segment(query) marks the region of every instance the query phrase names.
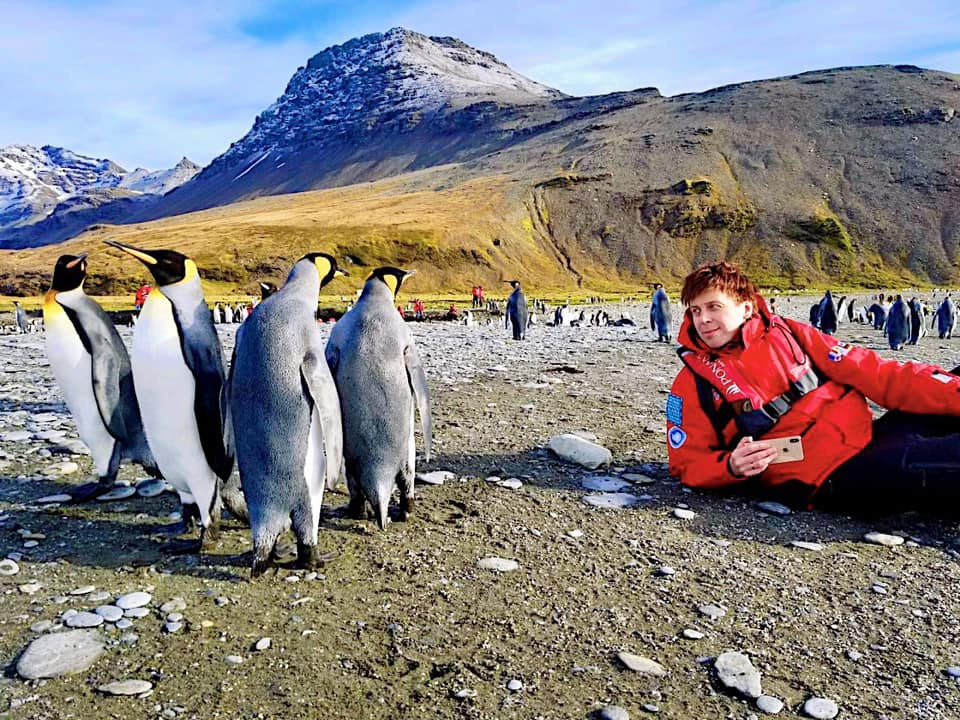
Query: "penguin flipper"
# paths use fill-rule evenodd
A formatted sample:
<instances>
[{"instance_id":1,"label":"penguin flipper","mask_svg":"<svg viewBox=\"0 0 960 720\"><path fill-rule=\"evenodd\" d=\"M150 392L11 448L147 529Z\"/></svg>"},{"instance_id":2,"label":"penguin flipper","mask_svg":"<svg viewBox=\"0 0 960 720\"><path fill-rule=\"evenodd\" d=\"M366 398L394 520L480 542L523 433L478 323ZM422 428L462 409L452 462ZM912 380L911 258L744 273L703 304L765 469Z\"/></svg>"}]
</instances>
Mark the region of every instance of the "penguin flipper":
<instances>
[{"instance_id":1,"label":"penguin flipper","mask_svg":"<svg viewBox=\"0 0 960 720\"><path fill-rule=\"evenodd\" d=\"M236 457L235 446L235 441L232 422L232 415L230 409L230 398L232 387L234 370L236 362L236 349L240 342L240 331L236 337L236 342L232 352L230 366L226 379L220 391L219 404L222 421L223 445L226 454L231 457Z\"/></svg>"},{"instance_id":2,"label":"penguin flipper","mask_svg":"<svg viewBox=\"0 0 960 720\"><path fill-rule=\"evenodd\" d=\"M74 327L84 348L91 355L91 378L93 391L99 414L109 433L117 440L127 440L128 434L121 388L122 376L126 376L127 382L132 382L129 359L126 349L105 313L94 301L84 296L75 308L61 305Z\"/></svg>"},{"instance_id":3,"label":"penguin flipper","mask_svg":"<svg viewBox=\"0 0 960 720\"><path fill-rule=\"evenodd\" d=\"M326 456L325 477L327 489L332 489L339 480L343 466L343 432L339 398L335 384L325 359L321 359L316 353L311 351L306 354L300 369L302 379L320 419L324 450Z\"/></svg>"},{"instance_id":4,"label":"penguin flipper","mask_svg":"<svg viewBox=\"0 0 960 720\"><path fill-rule=\"evenodd\" d=\"M179 316L174 313L180 335L184 359L195 380L194 412L201 442L208 465L218 477L225 480L230 476L234 463L234 456L226 450L224 440L223 419L221 413L221 389L224 383L224 374L220 350L220 342L208 313L205 317L209 325L209 333L201 332L207 325L201 325L189 333L184 333Z\"/></svg>"},{"instance_id":5,"label":"penguin flipper","mask_svg":"<svg viewBox=\"0 0 960 720\"><path fill-rule=\"evenodd\" d=\"M425 459L428 463L431 457L432 443L432 422L430 398L426 375L415 346L411 342L404 350L404 360L409 383L413 392L419 415L425 444Z\"/></svg>"}]
</instances>

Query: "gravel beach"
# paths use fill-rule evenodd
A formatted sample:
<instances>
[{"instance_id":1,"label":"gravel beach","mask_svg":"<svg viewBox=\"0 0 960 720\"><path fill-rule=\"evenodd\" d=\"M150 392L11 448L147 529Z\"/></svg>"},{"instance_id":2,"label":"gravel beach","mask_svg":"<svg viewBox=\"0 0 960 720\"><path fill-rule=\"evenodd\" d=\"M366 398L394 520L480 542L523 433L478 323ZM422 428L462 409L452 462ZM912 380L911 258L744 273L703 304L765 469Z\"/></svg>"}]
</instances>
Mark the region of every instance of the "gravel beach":
<instances>
[{"instance_id":1,"label":"gravel beach","mask_svg":"<svg viewBox=\"0 0 960 720\"><path fill-rule=\"evenodd\" d=\"M7 671L0 681L0 717L23 718L447 718L746 718L750 717L960 718L960 534L953 523L916 513L871 519L790 510L755 498L688 491L666 473L663 411L666 395L680 364L672 344L657 343L647 324L647 306L607 307L613 319L629 309L638 327L532 328L520 344L500 325L413 324L433 396L435 458L424 466L413 519L378 532L373 521L350 521L341 514L348 498L344 487L326 494L318 548L337 557L316 572L281 569L250 582L250 530L227 518L218 544L201 557L166 557L152 528L178 509L177 497L132 465L122 467L118 499L79 506L60 505L54 497L91 476L92 467L46 361L42 334L0 335L0 557L0 654ZM837 336L899 359L960 365L960 340L929 337L897 354L885 348L882 335L862 325L842 324ZM592 470L562 461L545 447L552 436L579 432L612 452L612 463ZM780 298L777 312L805 319L813 298ZM219 326L227 358L236 326Z\"/></svg>"}]
</instances>

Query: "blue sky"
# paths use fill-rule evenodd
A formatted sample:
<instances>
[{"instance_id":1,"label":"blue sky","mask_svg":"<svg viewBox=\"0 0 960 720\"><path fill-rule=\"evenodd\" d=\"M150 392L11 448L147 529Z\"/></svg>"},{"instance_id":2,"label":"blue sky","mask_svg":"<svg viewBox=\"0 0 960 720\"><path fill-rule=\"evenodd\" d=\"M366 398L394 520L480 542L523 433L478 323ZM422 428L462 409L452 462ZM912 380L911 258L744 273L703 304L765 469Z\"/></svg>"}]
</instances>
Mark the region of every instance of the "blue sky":
<instances>
[{"instance_id":1,"label":"blue sky","mask_svg":"<svg viewBox=\"0 0 960 720\"><path fill-rule=\"evenodd\" d=\"M156 4L121 0L4 0L0 45L0 144L59 145L94 157L108 157L127 167L169 168L184 155L204 165L249 131L256 115L279 96L295 70L322 49L360 35L400 26L431 35L451 35L493 54L522 74L573 95L586 95L653 86L668 95L709 89L720 85L844 65L910 63L960 74L960 2L953 0L799 2L675 0L573 2L569 0L506 2L499 0L408 0L401 2L298 0L165 0Z\"/></svg>"}]
</instances>

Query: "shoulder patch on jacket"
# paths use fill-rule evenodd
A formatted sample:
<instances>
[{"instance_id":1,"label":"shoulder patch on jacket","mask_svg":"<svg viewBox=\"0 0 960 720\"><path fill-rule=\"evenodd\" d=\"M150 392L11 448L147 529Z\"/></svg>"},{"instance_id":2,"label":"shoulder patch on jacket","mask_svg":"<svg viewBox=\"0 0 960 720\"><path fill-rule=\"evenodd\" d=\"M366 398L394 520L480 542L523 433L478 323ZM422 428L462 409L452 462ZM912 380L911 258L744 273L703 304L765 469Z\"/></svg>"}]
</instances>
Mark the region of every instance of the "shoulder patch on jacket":
<instances>
[{"instance_id":1,"label":"shoulder patch on jacket","mask_svg":"<svg viewBox=\"0 0 960 720\"><path fill-rule=\"evenodd\" d=\"M675 426L668 431L668 441L671 448L676 449L680 448L684 444L688 434L680 428Z\"/></svg>"},{"instance_id":2,"label":"shoulder patch on jacket","mask_svg":"<svg viewBox=\"0 0 960 720\"><path fill-rule=\"evenodd\" d=\"M839 342L828 352L828 359L834 362L840 362L847 354L850 348L849 344L844 342Z\"/></svg>"},{"instance_id":3,"label":"shoulder patch on jacket","mask_svg":"<svg viewBox=\"0 0 960 720\"><path fill-rule=\"evenodd\" d=\"M670 393L667 398L666 405L666 417L669 422L675 425L682 425L683 398L677 394Z\"/></svg>"}]
</instances>

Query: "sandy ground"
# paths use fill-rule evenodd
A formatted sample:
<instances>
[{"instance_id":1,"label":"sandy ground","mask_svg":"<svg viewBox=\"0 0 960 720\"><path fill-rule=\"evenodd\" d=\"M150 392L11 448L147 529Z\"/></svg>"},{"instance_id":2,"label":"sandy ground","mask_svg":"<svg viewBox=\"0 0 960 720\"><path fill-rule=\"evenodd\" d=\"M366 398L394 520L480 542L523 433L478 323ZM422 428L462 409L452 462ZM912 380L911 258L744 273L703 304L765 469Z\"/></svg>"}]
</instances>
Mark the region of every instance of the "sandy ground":
<instances>
[{"instance_id":1,"label":"sandy ground","mask_svg":"<svg viewBox=\"0 0 960 720\"><path fill-rule=\"evenodd\" d=\"M0 554L18 558L19 574L0 578L0 655L8 669L0 684L0 716L20 718L215 718L346 717L585 718L616 704L632 717L743 718L764 715L754 704L721 686L712 659L730 649L747 654L762 677L763 692L786 703L780 716L797 717L812 696L832 699L844 718L959 718L960 686L947 670L960 664L960 566L952 546L957 527L927 515L907 514L869 521L812 511L779 516L759 510L755 499L688 492L666 475L663 424L664 397L679 366L673 346L656 343L650 330L639 328L533 328L525 343L513 343L504 329L434 323L414 326L434 395L435 460L417 470L449 470L455 476L440 486L420 486L414 519L377 531L373 522L344 520L345 490L327 493L319 549L339 555L316 574L282 569L250 582L249 530L229 520L218 545L202 557L166 557L149 529L177 508L175 494L80 506L41 506L33 501L80 482L93 471L89 456L60 452L76 432L44 358L42 335L0 336ZM18 655L41 632L56 631L65 610L90 610L132 590L150 592L149 612L124 631L107 624L97 630L108 649L88 670L51 680L23 681L13 669ZM613 466L593 472L561 462L543 447L552 434L579 430L591 432L613 453ZM586 505L582 481L595 475L626 479L640 504L625 510ZM960 365L960 340L926 339L895 357ZM133 678L152 682L152 691L140 696L111 697L95 690L109 681ZM666 671L661 677L631 670L617 657L623 651L654 660ZM838 337L881 349L882 336L861 326L842 326ZM898 534L908 541L894 549L864 542L863 535L872 530ZM182 628L168 633L161 604L181 597ZM477 566L487 556L516 560L517 570L500 573ZM779 311L805 317L809 300L779 301ZM139 468L125 465L120 477L130 483L145 476ZM518 490L496 484L490 477L520 479ZM724 616L711 620L698 609L712 603ZM790 545L795 540L820 543L821 549L807 550ZM696 513L690 520L672 514L682 504ZM228 358L233 329L221 330ZM684 629L703 633L697 640L683 637Z\"/></svg>"}]
</instances>

